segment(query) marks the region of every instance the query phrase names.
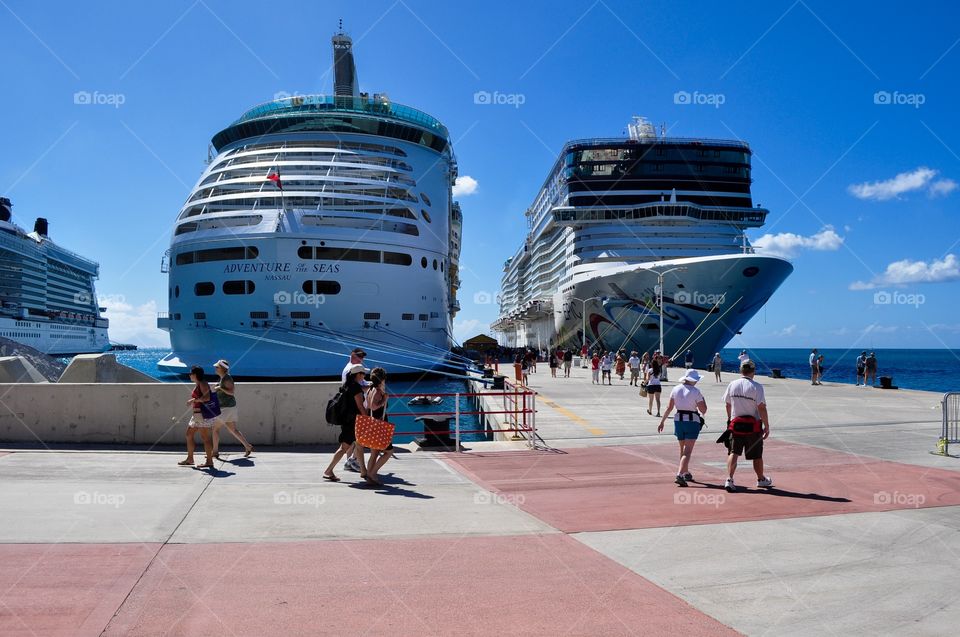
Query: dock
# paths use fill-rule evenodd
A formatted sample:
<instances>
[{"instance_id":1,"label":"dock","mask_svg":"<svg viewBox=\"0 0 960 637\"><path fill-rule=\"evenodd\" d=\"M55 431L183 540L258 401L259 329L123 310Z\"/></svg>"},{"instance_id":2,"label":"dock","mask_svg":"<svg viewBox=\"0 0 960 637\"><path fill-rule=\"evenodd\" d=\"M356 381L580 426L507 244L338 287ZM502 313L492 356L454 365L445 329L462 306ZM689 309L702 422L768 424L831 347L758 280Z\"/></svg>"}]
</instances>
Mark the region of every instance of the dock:
<instances>
[{"instance_id":1,"label":"dock","mask_svg":"<svg viewBox=\"0 0 960 637\"><path fill-rule=\"evenodd\" d=\"M227 434L221 460L213 472L177 467L182 450L157 446L48 448L42 441L0 450L0 635L296 634L443 635L951 635L960 620L960 603L951 585L960 566L960 458L933 455L941 421L939 393L887 390L762 377L773 427L763 455L774 487L758 490L748 462L740 461L737 494L723 491L725 450L714 442L726 421L720 398L724 387L707 372L699 385L708 403L707 423L693 454L694 483L683 489L673 483L678 447L671 433L660 434L638 391L614 375L612 386L591 385L588 369L574 368L571 378L551 378L545 363L528 379L536 395L536 448L523 441L467 442L462 453L422 451L408 445L383 469L384 488L362 487L358 476L338 469L339 484L320 479L332 448L301 450L263 447L246 459ZM662 408L682 370L670 368ZM344 612L344 603L371 602L365 612Z\"/></svg>"}]
</instances>

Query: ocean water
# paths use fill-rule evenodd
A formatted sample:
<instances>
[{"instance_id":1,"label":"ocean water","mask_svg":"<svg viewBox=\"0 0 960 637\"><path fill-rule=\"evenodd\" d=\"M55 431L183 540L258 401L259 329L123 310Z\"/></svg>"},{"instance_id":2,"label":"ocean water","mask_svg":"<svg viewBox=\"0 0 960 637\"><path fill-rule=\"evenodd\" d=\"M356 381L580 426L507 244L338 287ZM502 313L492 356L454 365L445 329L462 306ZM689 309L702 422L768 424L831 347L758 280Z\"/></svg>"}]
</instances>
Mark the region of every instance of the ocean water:
<instances>
[{"instance_id":1,"label":"ocean water","mask_svg":"<svg viewBox=\"0 0 960 637\"><path fill-rule=\"evenodd\" d=\"M943 349L873 349L866 352L875 352L878 362L877 376L891 376L894 385L902 388L940 392L960 390L960 351ZM772 368L779 368L787 378L810 379L809 359L810 349L792 348L748 348L748 353L757 365L758 373L769 375ZM863 348L848 349L818 349L824 357L823 367L823 381L854 384L856 377L856 360ZM740 349L727 348L721 351L724 371L736 372ZM695 361L696 367L702 369L710 361Z\"/></svg>"},{"instance_id":2,"label":"ocean water","mask_svg":"<svg viewBox=\"0 0 960 637\"><path fill-rule=\"evenodd\" d=\"M422 424L414 420L417 415L456 411L456 396L444 396L442 402L436 405L408 405L410 397L392 397L388 404L388 418L396 425L395 441L403 443L420 436L414 434L400 432L422 432ZM420 380L387 381L389 394L420 394L425 395L466 393L468 390L465 381L448 377L432 377ZM119 362L149 375L164 382L185 382L181 376L160 372L155 364L167 354L170 350L155 348L145 348L136 350L114 352ZM465 413L476 410L470 398L460 396L461 426L461 431L481 429L479 417ZM473 441L486 439L482 433L462 434L462 441ZM322 414L325 405L318 407L318 413ZM319 422L318 426L327 427L326 422ZM213 374L212 368L205 371ZM453 420L450 425L453 429Z\"/></svg>"}]
</instances>

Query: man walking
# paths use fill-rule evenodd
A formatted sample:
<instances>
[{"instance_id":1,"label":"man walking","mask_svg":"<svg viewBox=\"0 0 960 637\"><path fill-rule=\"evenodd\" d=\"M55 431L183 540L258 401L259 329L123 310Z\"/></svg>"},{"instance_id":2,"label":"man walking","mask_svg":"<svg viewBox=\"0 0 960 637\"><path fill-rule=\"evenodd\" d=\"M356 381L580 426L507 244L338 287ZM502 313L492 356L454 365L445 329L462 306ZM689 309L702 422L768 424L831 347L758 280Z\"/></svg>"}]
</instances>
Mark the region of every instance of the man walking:
<instances>
[{"instance_id":1,"label":"man walking","mask_svg":"<svg viewBox=\"0 0 960 637\"><path fill-rule=\"evenodd\" d=\"M856 386L861 386L861 380L863 386L866 387L865 370L867 354L865 350L856 358Z\"/></svg>"},{"instance_id":2,"label":"man walking","mask_svg":"<svg viewBox=\"0 0 960 637\"><path fill-rule=\"evenodd\" d=\"M729 492L736 492L734 477L739 455L745 455L748 460L752 460L754 470L757 476L757 487L769 487L773 485L772 479L765 475L762 456L763 450L763 442L770 434L770 424L762 385L754 380L755 364L747 359L740 366L742 377L730 383L723 395L728 419L728 430L726 442L728 450L727 466L728 474L724 487Z\"/></svg>"},{"instance_id":3,"label":"man walking","mask_svg":"<svg viewBox=\"0 0 960 637\"><path fill-rule=\"evenodd\" d=\"M811 350L809 358L809 363L811 371L811 384L816 385L820 384L818 380L818 350L815 348Z\"/></svg>"},{"instance_id":4,"label":"man walking","mask_svg":"<svg viewBox=\"0 0 960 637\"><path fill-rule=\"evenodd\" d=\"M570 376L571 369L574 356L574 353L572 349L565 350L563 355L564 375L565 378L569 378Z\"/></svg>"},{"instance_id":5,"label":"man walking","mask_svg":"<svg viewBox=\"0 0 960 637\"><path fill-rule=\"evenodd\" d=\"M630 385L635 386L639 386L640 366L641 362L639 357L637 351L632 351L628 363L630 371Z\"/></svg>"}]
</instances>

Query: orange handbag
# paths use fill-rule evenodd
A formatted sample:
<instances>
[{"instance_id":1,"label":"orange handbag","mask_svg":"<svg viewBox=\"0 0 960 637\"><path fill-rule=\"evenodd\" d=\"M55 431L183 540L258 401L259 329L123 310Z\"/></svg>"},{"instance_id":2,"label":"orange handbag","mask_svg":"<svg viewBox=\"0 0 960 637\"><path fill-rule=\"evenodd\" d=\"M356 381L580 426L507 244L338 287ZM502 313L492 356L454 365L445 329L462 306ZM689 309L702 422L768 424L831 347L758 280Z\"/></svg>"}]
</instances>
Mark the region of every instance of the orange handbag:
<instances>
[{"instance_id":1,"label":"orange handbag","mask_svg":"<svg viewBox=\"0 0 960 637\"><path fill-rule=\"evenodd\" d=\"M390 446L394 432L394 425L388 422L376 419L370 416L357 415L355 423L356 442L362 446L377 450L383 450Z\"/></svg>"}]
</instances>

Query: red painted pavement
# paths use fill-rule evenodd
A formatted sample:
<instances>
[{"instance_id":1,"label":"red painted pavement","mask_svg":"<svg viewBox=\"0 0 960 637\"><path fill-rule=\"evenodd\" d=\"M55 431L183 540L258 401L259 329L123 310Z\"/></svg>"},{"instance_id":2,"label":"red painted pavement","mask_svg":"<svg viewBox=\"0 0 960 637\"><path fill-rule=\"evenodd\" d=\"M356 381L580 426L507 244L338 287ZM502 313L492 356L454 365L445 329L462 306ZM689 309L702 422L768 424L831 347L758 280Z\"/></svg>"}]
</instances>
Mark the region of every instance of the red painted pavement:
<instances>
[{"instance_id":1,"label":"red painted pavement","mask_svg":"<svg viewBox=\"0 0 960 637\"><path fill-rule=\"evenodd\" d=\"M157 544L0 544L0 636L81 637L99 635L161 546Z\"/></svg>"},{"instance_id":2,"label":"red painted pavement","mask_svg":"<svg viewBox=\"0 0 960 637\"><path fill-rule=\"evenodd\" d=\"M107 629L105 635L535 635L736 635L734 631L636 574L569 537L558 535L534 536L296 542L288 543L167 545Z\"/></svg>"},{"instance_id":3,"label":"red painted pavement","mask_svg":"<svg viewBox=\"0 0 960 637\"><path fill-rule=\"evenodd\" d=\"M775 489L756 489L752 463L741 458L735 477L743 491L731 495L722 490L725 468L703 464L725 462L725 451L709 438L695 447L691 471L696 479L708 484L693 484L684 490L673 483L679 453L676 443L572 449L556 452L470 453L446 461L485 486L506 495L521 508L563 532L615 530L772 519L951 505L960 505L960 473L890 462L802 445L770 440L765 443L765 473L773 475Z\"/></svg>"}]
</instances>

